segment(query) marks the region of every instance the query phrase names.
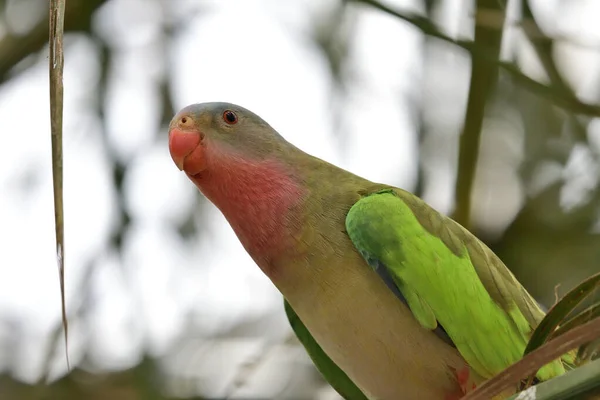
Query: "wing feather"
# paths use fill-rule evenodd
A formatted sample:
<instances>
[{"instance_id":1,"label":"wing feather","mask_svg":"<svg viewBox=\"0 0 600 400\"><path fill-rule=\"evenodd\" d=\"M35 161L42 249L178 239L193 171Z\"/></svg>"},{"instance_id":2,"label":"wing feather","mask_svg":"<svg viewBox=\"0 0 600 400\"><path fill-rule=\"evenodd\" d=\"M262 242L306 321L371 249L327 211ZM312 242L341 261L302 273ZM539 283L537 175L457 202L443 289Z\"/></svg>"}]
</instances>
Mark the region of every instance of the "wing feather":
<instances>
[{"instance_id":1,"label":"wing feather","mask_svg":"<svg viewBox=\"0 0 600 400\"><path fill-rule=\"evenodd\" d=\"M416 196L399 189L391 188L368 194L351 207L346 219L346 227L350 239L370 265L385 265L418 321L430 330L438 325L432 319L432 314L468 362L484 377L491 377L520 359L532 331L544 317L544 312L503 263L489 248L456 222L434 210ZM557 361L543 367L537 375L542 381L565 372L561 362Z\"/></svg>"}]
</instances>

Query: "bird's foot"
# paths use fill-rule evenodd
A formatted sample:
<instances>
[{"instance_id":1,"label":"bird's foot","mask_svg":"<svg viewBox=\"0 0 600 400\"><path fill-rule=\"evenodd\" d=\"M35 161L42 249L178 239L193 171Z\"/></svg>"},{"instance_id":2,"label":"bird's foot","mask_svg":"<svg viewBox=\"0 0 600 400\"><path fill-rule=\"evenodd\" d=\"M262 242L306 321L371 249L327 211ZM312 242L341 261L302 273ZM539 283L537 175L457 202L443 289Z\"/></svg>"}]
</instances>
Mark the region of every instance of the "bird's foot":
<instances>
[{"instance_id":1,"label":"bird's foot","mask_svg":"<svg viewBox=\"0 0 600 400\"><path fill-rule=\"evenodd\" d=\"M469 367L465 367L459 370L453 370L460 388L460 393L455 394L451 394L446 396L445 400L458 400L462 398L462 397L476 388L475 383L471 380L470 371Z\"/></svg>"},{"instance_id":2,"label":"bird's foot","mask_svg":"<svg viewBox=\"0 0 600 400\"><path fill-rule=\"evenodd\" d=\"M464 367L464 368L458 371L456 371L457 380L464 394L465 394L475 389L476 387L475 383L470 380L470 371L469 367Z\"/></svg>"}]
</instances>

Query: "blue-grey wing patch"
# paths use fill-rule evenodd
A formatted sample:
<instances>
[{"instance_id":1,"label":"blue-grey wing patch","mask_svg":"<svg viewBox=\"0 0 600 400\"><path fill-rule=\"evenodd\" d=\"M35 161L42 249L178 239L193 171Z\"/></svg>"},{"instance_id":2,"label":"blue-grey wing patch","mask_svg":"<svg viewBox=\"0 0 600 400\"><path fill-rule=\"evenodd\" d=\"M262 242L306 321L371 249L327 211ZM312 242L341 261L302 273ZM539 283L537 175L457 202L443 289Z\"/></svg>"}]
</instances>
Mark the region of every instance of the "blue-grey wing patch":
<instances>
[{"instance_id":1,"label":"blue-grey wing patch","mask_svg":"<svg viewBox=\"0 0 600 400\"><path fill-rule=\"evenodd\" d=\"M400 300L408 307L410 307L406 299L397 286L389 272L388 268L378 259L360 250L361 254L368 263L373 269L379 275L386 285L394 294ZM433 331L443 341L456 348L456 346L442 326L439 323Z\"/></svg>"}]
</instances>

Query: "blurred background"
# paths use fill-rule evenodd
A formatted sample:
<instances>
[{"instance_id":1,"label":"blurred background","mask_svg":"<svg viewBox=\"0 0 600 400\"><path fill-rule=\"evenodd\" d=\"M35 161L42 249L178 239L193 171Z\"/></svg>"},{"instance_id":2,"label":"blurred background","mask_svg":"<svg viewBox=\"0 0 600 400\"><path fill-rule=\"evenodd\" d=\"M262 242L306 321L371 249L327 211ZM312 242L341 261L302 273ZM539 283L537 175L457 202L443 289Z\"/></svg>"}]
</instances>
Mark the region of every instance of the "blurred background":
<instances>
[{"instance_id":1,"label":"blurred background","mask_svg":"<svg viewBox=\"0 0 600 400\"><path fill-rule=\"evenodd\" d=\"M339 399L312 366L287 325L280 295L244 251L224 219L173 164L168 153L166 128L175 111L193 102L232 101L255 111L298 147L370 179L404 187L469 228L493 249L545 307L587 276L600 271L600 118L600 3L596 0L403 0L375 2L368 0L66 0L64 162L66 284L71 372L67 370L60 315L59 285L55 256L48 88L48 3L43 0L0 0L0 399Z\"/></svg>"}]
</instances>

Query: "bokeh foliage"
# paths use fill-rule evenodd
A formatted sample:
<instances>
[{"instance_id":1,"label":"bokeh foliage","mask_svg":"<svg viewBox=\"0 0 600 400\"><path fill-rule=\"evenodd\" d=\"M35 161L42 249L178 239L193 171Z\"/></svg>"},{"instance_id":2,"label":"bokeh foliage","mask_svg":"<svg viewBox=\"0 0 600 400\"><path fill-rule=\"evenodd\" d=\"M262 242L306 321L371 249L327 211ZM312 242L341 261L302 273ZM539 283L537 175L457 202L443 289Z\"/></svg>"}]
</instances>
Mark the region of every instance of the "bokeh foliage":
<instances>
[{"instance_id":1,"label":"bokeh foliage","mask_svg":"<svg viewBox=\"0 0 600 400\"><path fill-rule=\"evenodd\" d=\"M518 2L521 18L516 29L520 34L507 37L507 2L495 0L477 0L465 35L447 35L438 19L444 0L424 0L421 13L402 12L371 0L338 1L326 19L315 20L309 38L325 55L339 95L344 95L344 85L353 77L343 73L354 14L372 9L393 15L423 33L423 48L426 54L425 74L444 68L444 57L455 53L469 58L468 68L471 82L466 89L449 85L450 91L467 91L465 116L459 125L438 116L440 104L426 95L412 103L414 118L420 121L419 175L413 191L427 200L428 194L436 190L432 176L438 168L448 168L436 161L441 158L455 158L456 175L453 217L473 231L495 251L537 299L548 307L555 302L555 283L561 282L557 292L564 293L586 277L600 271L600 239L598 233L599 191L598 180L600 143L594 122L600 114L600 85L586 89L584 101L559 67L556 47L565 40L548 36L537 22L528 0ZM97 373L78 369L48 386L24 384L11 379L9 371L0 380L0 397L8 399L49 398L73 398L162 399L167 385L158 361L148 355L132 370ZM0 82L7 82L36 63L47 51L48 27L46 2L34 0L0 0L0 24L6 28L0 35ZM117 50L93 29L93 20L105 3L118 0L67 0L65 26L67 47L69 35L87 35L100 49L102 67L97 95L97 113L102 118L105 113L106 82ZM113 183L120 196L118 226L112 239L112 246L119 252L131 219L124 205L124 179L128 166L115 153L109 152L113 170ZM161 121L166 123L174 113L168 70L158 84L162 100ZM165 18L160 21L162 34L166 37L185 26L186 19L176 20ZM198 234L192 215L179 229L183 237ZM322 383L314 371L306 372L314 393ZM256 330L260 323L237 327L237 332ZM535 57L536 69L524 73L531 57ZM49 343L56 343L60 337L58 326ZM196 12L210 12L208 2ZM461 135L448 135L445 131L454 129ZM595 82L600 76L598 70L589 82ZM169 1L151 0L168 7Z\"/></svg>"}]
</instances>

